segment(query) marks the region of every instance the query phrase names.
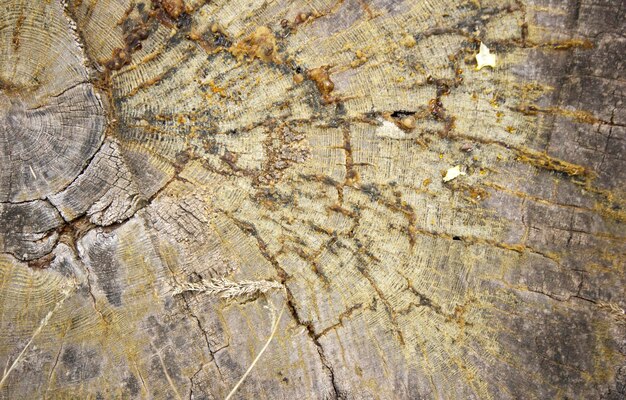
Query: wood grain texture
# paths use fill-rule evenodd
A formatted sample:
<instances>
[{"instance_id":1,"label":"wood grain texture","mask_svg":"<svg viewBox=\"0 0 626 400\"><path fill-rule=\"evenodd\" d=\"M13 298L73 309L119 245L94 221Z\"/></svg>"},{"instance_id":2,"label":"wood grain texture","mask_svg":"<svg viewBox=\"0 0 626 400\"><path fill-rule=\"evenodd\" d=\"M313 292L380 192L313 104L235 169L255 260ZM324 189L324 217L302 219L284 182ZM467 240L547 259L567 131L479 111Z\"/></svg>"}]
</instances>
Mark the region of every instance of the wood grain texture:
<instances>
[{"instance_id":1,"label":"wood grain texture","mask_svg":"<svg viewBox=\"0 0 626 400\"><path fill-rule=\"evenodd\" d=\"M626 5L621 0L415 1L366 0L186 1L110 0L36 1L0 0L0 362L6 364L0 397L9 399L68 398L224 399L265 344L273 325L271 310L287 306L272 342L233 397L242 399L499 399L590 398L621 399L626 396L625 143L624 70ZM181 283L221 277L234 281L276 281L283 289L234 302L200 292L173 294ZM475 57L482 41L497 58L496 66L477 70ZM455 165L465 173L448 182L441 178Z\"/></svg>"}]
</instances>

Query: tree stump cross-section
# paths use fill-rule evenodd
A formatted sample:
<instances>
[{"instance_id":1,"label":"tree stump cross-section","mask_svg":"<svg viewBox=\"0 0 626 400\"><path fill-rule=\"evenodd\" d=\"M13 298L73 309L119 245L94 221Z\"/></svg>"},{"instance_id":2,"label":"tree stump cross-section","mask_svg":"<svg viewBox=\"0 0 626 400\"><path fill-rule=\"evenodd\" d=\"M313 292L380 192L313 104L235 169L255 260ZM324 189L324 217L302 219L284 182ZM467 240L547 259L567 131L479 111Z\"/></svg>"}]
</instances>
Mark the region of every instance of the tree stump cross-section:
<instances>
[{"instance_id":1,"label":"tree stump cross-section","mask_svg":"<svg viewBox=\"0 0 626 400\"><path fill-rule=\"evenodd\" d=\"M183 399L626 399L626 157L626 4L619 0L245 0L0 0L0 361L4 366L0 386L1 399Z\"/></svg>"}]
</instances>

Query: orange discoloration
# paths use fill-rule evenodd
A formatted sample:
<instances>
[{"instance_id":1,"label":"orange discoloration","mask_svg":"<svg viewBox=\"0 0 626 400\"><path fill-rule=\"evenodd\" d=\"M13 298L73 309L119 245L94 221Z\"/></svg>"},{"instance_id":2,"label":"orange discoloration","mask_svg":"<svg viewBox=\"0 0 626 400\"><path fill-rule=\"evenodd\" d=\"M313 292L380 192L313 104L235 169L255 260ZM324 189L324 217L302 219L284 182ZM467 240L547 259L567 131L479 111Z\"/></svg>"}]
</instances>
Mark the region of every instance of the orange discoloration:
<instances>
[{"instance_id":1,"label":"orange discoloration","mask_svg":"<svg viewBox=\"0 0 626 400\"><path fill-rule=\"evenodd\" d=\"M294 75L293 79L296 84L299 84L303 82L304 78L304 76L303 75L298 73L299 74Z\"/></svg>"},{"instance_id":2,"label":"orange discoloration","mask_svg":"<svg viewBox=\"0 0 626 400\"><path fill-rule=\"evenodd\" d=\"M314 81L317 87L320 92L325 103L329 103L332 102L332 98L331 93L334 89L334 83L330 80L330 76L328 72L330 67L328 66L324 66L315 68L308 71L308 77L313 81Z\"/></svg>"},{"instance_id":3,"label":"orange discoloration","mask_svg":"<svg viewBox=\"0 0 626 400\"><path fill-rule=\"evenodd\" d=\"M400 120L397 125L402 129L407 130L413 130L416 126L416 120L414 116L410 115Z\"/></svg>"},{"instance_id":4,"label":"orange discoloration","mask_svg":"<svg viewBox=\"0 0 626 400\"><path fill-rule=\"evenodd\" d=\"M176 19L185 11L185 4L183 0L161 0L160 3L165 11L171 18Z\"/></svg>"},{"instance_id":5,"label":"orange discoloration","mask_svg":"<svg viewBox=\"0 0 626 400\"><path fill-rule=\"evenodd\" d=\"M211 89L212 93L215 93L222 97L226 97L227 96L226 91L225 89L215 84L213 80L210 80L208 83Z\"/></svg>"},{"instance_id":6,"label":"orange discoloration","mask_svg":"<svg viewBox=\"0 0 626 400\"><path fill-rule=\"evenodd\" d=\"M119 70L124 66L129 64L131 60L130 52L126 49L119 48L115 48L112 53L111 59L104 65L110 70Z\"/></svg>"}]
</instances>

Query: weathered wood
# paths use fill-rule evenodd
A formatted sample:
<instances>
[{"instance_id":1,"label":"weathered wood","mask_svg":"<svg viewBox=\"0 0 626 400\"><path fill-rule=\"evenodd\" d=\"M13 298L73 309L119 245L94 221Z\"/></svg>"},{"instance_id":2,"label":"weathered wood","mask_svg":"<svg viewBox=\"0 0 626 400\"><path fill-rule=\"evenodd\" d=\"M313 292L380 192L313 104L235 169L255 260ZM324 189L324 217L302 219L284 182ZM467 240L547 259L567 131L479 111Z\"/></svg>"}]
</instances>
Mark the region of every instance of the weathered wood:
<instances>
[{"instance_id":1,"label":"weathered wood","mask_svg":"<svg viewBox=\"0 0 626 400\"><path fill-rule=\"evenodd\" d=\"M0 0L0 361L6 365L0 385L1 398L168 398L225 399L268 340L277 309L287 307L274 338L232 398L390 399L622 398L626 397L625 144L624 70L626 5L621 0L415 1L367 0L262 1L102 0L46 1ZM232 281L277 281L283 289L225 300L216 291L175 293L186 283L224 277ZM495 67L475 68L481 42L497 57ZM462 174L454 176L445 172L457 166Z\"/></svg>"}]
</instances>

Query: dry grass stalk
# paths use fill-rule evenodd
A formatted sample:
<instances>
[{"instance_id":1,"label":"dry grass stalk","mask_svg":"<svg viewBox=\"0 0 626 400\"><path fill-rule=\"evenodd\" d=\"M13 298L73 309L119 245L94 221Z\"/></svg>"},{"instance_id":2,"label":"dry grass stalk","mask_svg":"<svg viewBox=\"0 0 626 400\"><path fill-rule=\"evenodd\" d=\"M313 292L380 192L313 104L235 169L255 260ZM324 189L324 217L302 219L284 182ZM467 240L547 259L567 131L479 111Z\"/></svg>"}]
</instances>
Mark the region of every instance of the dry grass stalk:
<instances>
[{"instance_id":1,"label":"dry grass stalk","mask_svg":"<svg viewBox=\"0 0 626 400\"><path fill-rule=\"evenodd\" d=\"M236 282L228 280L224 278L214 278L209 280L205 279L198 282L190 282L177 285L174 291L174 295L180 294L186 292L203 292L213 296L229 299L242 297L247 298L262 294L275 289L282 289L283 285L277 282L264 280L256 281L240 281ZM277 317L273 306L268 307L270 310L272 318L272 327L270 335L266 342L244 374L229 393L225 400L229 400L239 388L266 350L274 337L285 308L285 303L281 309Z\"/></svg>"},{"instance_id":2,"label":"dry grass stalk","mask_svg":"<svg viewBox=\"0 0 626 400\"><path fill-rule=\"evenodd\" d=\"M22 359L27 350L35 339L48 324L50 320L53 315L62 305L65 301L73 292L74 287L66 287L62 292L63 296L55 305L53 309L47 313L44 317L40 322L39 326L36 328L31 337L22 350L7 370L6 367L0 382L0 388L4 385L9 375Z\"/></svg>"},{"instance_id":3,"label":"dry grass stalk","mask_svg":"<svg viewBox=\"0 0 626 400\"><path fill-rule=\"evenodd\" d=\"M273 306L270 309L272 316L272 328L271 333L269 337L264 345L244 374L233 388L229 393L225 399L226 400L230 400L231 398L252 370L262 355L266 350L276 333L278 326L282 316L285 309L285 302L281 309L277 318L275 314L275 310Z\"/></svg>"},{"instance_id":4,"label":"dry grass stalk","mask_svg":"<svg viewBox=\"0 0 626 400\"><path fill-rule=\"evenodd\" d=\"M157 350L153 343L151 341L151 346L158 358L161 366L165 376L168 383L172 389L178 400L182 400L182 398L175 385L170 375L169 374L166 366L162 356L160 350Z\"/></svg>"},{"instance_id":5,"label":"dry grass stalk","mask_svg":"<svg viewBox=\"0 0 626 400\"><path fill-rule=\"evenodd\" d=\"M205 279L198 282L191 282L178 284L174 291L174 295L186 292L203 292L213 296L229 299L240 297L244 297L248 298L260 294L262 294L274 289L281 289L282 285L278 282L265 280L255 281L242 281L236 282L228 280L224 278L214 278L209 280Z\"/></svg>"}]
</instances>

